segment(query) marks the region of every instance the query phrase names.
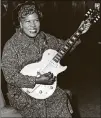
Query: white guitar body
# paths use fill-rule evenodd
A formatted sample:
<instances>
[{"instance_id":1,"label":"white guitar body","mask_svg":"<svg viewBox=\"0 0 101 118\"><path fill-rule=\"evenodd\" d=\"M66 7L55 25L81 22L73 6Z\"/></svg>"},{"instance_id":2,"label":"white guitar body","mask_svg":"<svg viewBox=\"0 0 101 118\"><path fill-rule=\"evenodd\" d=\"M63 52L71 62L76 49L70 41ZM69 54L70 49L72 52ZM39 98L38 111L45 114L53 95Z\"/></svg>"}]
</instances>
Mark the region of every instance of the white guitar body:
<instances>
[{"instance_id":1,"label":"white guitar body","mask_svg":"<svg viewBox=\"0 0 101 118\"><path fill-rule=\"evenodd\" d=\"M66 70L67 66L61 66L60 63L56 63L53 59L54 57L58 52L52 49L50 49L46 50L43 54L43 56L40 62L36 63L29 64L24 67L21 71L20 73L24 74L22 75L35 76L39 76L38 73L38 71L41 75L42 74L49 72L53 73L54 76L56 76L60 73ZM34 88L33 89L29 88L22 88L22 90L32 97L36 98L37 99L45 99L52 95L54 92L56 88L57 84L57 79L52 85L48 85L36 84Z\"/></svg>"}]
</instances>

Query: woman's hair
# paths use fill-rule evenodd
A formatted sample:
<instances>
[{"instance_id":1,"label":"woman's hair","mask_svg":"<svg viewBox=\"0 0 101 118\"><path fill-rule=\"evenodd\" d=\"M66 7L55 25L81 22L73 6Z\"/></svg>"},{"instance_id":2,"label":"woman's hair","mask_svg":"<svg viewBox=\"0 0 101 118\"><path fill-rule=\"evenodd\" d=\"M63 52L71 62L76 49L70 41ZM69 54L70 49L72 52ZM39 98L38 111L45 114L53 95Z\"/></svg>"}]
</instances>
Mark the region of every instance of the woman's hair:
<instances>
[{"instance_id":1,"label":"woman's hair","mask_svg":"<svg viewBox=\"0 0 101 118\"><path fill-rule=\"evenodd\" d=\"M27 4L29 3L25 4L22 6L21 7L18 13L18 19L20 22L22 18L23 19L27 16L31 14L36 13L38 16L40 20L42 17L42 13L38 8L38 7L35 3L31 4Z\"/></svg>"}]
</instances>

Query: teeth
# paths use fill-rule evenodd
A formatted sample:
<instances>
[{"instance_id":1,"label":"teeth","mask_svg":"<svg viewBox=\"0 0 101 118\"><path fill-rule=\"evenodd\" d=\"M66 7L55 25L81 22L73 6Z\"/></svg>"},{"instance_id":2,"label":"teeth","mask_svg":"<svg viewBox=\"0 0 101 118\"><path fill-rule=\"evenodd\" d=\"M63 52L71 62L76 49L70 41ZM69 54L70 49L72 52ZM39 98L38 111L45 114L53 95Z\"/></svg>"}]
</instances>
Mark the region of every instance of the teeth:
<instances>
[{"instance_id":1,"label":"teeth","mask_svg":"<svg viewBox=\"0 0 101 118\"><path fill-rule=\"evenodd\" d=\"M30 30L31 32L35 32L37 30Z\"/></svg>"},{"instance_id":2,"label":"teeth","mask_svg":"<svg viewBox=\"0 0 101 118\"><path fill-rule=\"evenodd\" d=\"M31 33L36 32L36 30L30 30Z\"/></svg>"}]
</instances>

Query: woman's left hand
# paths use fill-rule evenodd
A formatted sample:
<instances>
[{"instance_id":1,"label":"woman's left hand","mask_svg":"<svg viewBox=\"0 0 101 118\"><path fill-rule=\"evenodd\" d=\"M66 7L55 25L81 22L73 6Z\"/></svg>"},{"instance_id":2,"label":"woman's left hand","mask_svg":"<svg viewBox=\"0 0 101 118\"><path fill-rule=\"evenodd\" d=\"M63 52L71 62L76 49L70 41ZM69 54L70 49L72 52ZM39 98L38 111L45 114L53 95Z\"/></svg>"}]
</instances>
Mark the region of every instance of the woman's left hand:
<instances>
[{"instance_id":1,"label":"woman's left hand","mask_svg":"<svg viewBox=\"0 0 101 118\"><path fill-rule=\"evenodd\" d=\"M91 24L88 20L87 23L84 23L84 21L82 21L79 27L83 25L83 29L82 34L86 33L89 29L91 25Z\"/></svg>"}]
</instances>

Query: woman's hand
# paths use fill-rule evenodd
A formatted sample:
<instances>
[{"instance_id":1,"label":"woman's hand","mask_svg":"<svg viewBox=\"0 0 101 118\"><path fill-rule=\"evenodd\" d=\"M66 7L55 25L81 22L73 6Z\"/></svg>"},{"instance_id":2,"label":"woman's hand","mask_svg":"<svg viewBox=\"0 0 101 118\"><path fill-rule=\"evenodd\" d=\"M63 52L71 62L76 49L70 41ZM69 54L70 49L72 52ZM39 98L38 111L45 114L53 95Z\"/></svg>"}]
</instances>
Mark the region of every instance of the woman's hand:
<instances>
[{"instance_id":1,"label":"woman's hand","mask_svg":"<svg viewBox=\"0 0 101 118\"><path fill-rule=\"evenodd\" d=\"M83 28L82 34L86 33L88 31L91 25L91 23L89 21L86 21L86 23L84 23L84 21L81 22L80 26L79 26L79 28L82 26ZM83 25L83 26L82 25Z\"/></svg>"},{"instance_id":2,"label":"woman's hand","mask_svg":"<svg viewBox=\"0 0 101 118\"><path fill-rule=\"evenodd\" d=\"M36 79L36 84L42 84L47 85L51 85L55 82L56 78L56 76L55 78L51 72L47 72L49 73L46 73L42 75L39 75L41 76Z\"/></svg>"}]
</instances>

